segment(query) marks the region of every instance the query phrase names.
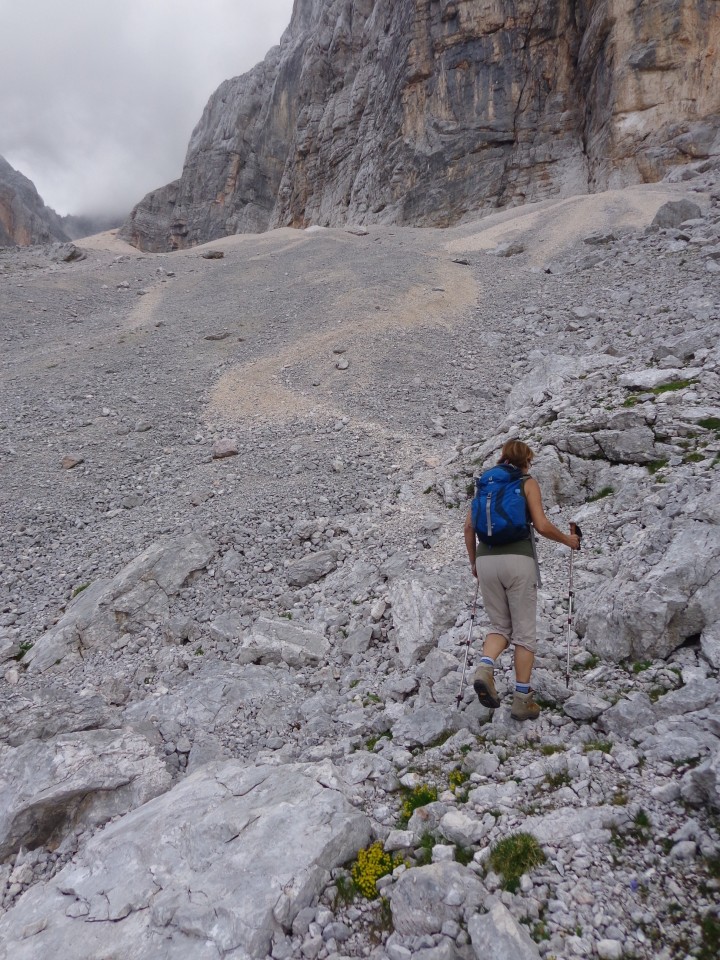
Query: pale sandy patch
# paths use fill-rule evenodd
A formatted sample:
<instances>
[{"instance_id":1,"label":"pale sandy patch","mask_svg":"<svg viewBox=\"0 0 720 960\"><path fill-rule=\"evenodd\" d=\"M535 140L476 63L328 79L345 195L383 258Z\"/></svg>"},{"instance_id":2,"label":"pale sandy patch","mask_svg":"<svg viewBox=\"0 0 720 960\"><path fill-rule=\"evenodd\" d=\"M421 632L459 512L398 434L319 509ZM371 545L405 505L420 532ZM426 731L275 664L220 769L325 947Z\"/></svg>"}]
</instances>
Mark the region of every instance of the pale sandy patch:
<instances>
[{"instance_id":1,"label":"pale sandy patch","mask_svg":"<svg viewBox=\"0 0 720 960\"><path fill-rule=\"evenodd\" d=\"M331 328L315 333L308 332L303 338L264 358L240 364L222 376L212 392L206 418L209 423L221 418L224 422L259 419L281 420L322 410L325 414L342 415L326 401L283 384L283 374L290 368L306 363L324 371L339 339L351 350L355 347L363 348L372 338L394 330L409 330L424 327L451 325L456 315L474 304L478 295L477 285L467 269L443 260L433 261L427 284L413 286L386 302L382 313L358 303L362 293L356 289L350 290L325 307L326 312L351 317L340 329ZM358 426L370 429L372 424L357 422ZM432 287L443 287L442 291L432 291ZM354 376L361 372L356 366Z\"/></svg>"},{"instance_id":2,"label":"pale sandy patch","mask_svg":"<svg viewBox=\"0 0 720 960\"><path fill-rule=\"evenodd\" d=\"M506 241L519 241L524 243L532 265L546 263L565 249L592 233L624 228L642 229L650 224L659 207L669 200L675 200L688 195L687 186L661 183L640 185L606 192L545 201L511 209L453 229L456 238L448 240L446 248L452 254L486 251Z\"/></svg>"}]
</instances>

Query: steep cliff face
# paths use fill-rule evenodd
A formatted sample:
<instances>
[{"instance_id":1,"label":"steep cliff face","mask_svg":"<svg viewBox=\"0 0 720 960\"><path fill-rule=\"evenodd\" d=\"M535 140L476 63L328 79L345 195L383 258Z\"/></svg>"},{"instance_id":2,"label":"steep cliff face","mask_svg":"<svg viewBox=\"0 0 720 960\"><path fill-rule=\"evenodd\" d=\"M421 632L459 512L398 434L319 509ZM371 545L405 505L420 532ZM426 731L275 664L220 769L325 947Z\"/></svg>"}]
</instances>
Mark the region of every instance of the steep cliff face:
<instances>
[{"instance_id":1,"label":"steep cliff face","mask_svg":"<svg viewBox=\"0 0 720 960\"><path fill-rule=\"evenodd\" d=\"M292 21L279 46L247 75L224 82L211 98L191 139L181 179L148 195L134 210L122 234L140 247L159 250L185 247L229 234L287 225L387 222L422 225L449 225L471 211L662 177L672 166L720 151L720 69L716 43L720 37L720 3L711 0L296 0Z\"/></svg>"},{"instance_id":2,"label":"steep cliff face","mask_svg":"<svg viewBox=\"0 0 720 960\"><path fill-rule=\"evenodd\" d=\"M45 205L32 182L12 167L4 158L0 157L0 246L24 246L36 243L44 243L57 240L65 241L69 238L63 230L60 217L50 208Z\"/></svg>"}]
</instances>

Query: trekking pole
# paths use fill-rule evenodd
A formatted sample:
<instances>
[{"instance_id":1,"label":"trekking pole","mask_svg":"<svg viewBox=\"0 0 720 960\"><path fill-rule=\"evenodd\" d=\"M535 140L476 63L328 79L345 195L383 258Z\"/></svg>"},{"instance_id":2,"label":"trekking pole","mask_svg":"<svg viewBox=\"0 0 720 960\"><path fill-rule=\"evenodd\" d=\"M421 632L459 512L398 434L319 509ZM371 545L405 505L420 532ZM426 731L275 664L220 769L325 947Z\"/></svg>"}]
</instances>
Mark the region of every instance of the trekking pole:
<instances>
[{"instance_id":1,"label":"trekking pole","mask_svg":"<svg viewBox=\"0 0 720 960\"><path fill-rule=\"evenodd\" d=\"M467 639L465 642L466 650L461 680L460 689L456 699L456 707L458 710L462 699L468 660L468 656L472 638L472 632L475 619L477 602L479 587L479 580L477 580L471 613L469 629Z\"/></svg>"},{"instance_id":2,"label":"trekking pole","mask_svg":"<svg viewBox=\"0 0 720 960\"><path fill-rule=\"evenodd\" d=\"M570 643L573 620L574 590L573 572L574 552L571 548L570 555L569 580L569 602L567 626L567 647L566 670L566 687L569 688L570 676ZM570 527L571 535L576 535L582 539L582 533L578 524L571 522Z\"/></svg>"}]
</instances>

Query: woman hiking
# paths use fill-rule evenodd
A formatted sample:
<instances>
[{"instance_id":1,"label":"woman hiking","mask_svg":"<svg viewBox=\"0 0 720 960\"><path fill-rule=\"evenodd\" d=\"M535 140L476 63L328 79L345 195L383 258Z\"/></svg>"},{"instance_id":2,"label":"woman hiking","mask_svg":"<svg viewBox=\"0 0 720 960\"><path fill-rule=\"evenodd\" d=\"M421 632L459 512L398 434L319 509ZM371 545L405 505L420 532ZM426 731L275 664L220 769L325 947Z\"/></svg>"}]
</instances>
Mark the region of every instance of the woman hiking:
<instances>
[{"instance_id":1,"label":"woman hiking","mask_svg":"<svg viewBox=\"0 0 720 960\"><path fill-rule=\"evenodd\" d=\"M465 522L464 537L473 576L478 578L484 607L491 624L483 646L483 654L474 677L474 687L481 704L493 710L501 705L493 679L495 661L509 644L513 645L516 685L510 716L517 720L537 719L541 710L533 699L530 682L536 647L537 568L531 527L541 535L576 550L580 548L580 537L574 534L564 534L545 516L539 484L528 474L534 455L528 444L514 440L504 443L497 466L483 473L476 483L476 495Z\"/></svg>"}]
</instances>

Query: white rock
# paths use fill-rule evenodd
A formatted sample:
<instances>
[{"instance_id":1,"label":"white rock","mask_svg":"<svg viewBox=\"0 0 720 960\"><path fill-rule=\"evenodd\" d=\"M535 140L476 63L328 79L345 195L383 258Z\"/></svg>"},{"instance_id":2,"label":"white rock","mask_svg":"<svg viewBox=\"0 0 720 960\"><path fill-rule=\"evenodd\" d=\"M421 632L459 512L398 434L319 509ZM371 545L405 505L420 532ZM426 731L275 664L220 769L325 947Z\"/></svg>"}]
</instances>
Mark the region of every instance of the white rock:
<instances>
[{"instance_id":1,"label":"white rock","mask_svg":"<svg viewBox=\"0 0 720 960\"><path fill-rule=\"evenodd\" d=\"M599 941L596 946L598 956L603 960L621 960L624 952L623 945L620 941L611 939L604 939Z\"/></svg>"},{"instance_id":2,"label":"white rock","mask_svg":"<svg viewBox=\"0 0 720 960\"><path fill-rule=\"evenodd\" d=\"M477 960L540 960L540 954L537 946L530 937L526 929L516 921L506 907L501 903L495 903L486 914L473 916L468 925L468 930Z\"/></svg>"},{"instance_id":3,"label":"white rock","mask_svg":"<svg viewBox=\"0 0 720 960\"><path fill-rule=\"evenodd\" d=\"M13 956L29 957L21 941L28 924L47 917L47 928L31 938L33 956L57 955L80 960L95 960L100 956L138 956L138 944L162 943L163 956L209 960L233 952L247 956L267 956L273 937L282 936L281 926L289 927L298 911L317 899L328 872L351 858L370 841L370 821L347 801L339 789L325 786L327 779L337 779L330 765L286 765L282 767L245 767L236 761L204 767L167 793L118 820L90 840L85 849L46 886L36 886L0 919L0 941ZM79 901L89 906L83 922L66 916L67 907Z\"/></svg>"}]
</instances>

